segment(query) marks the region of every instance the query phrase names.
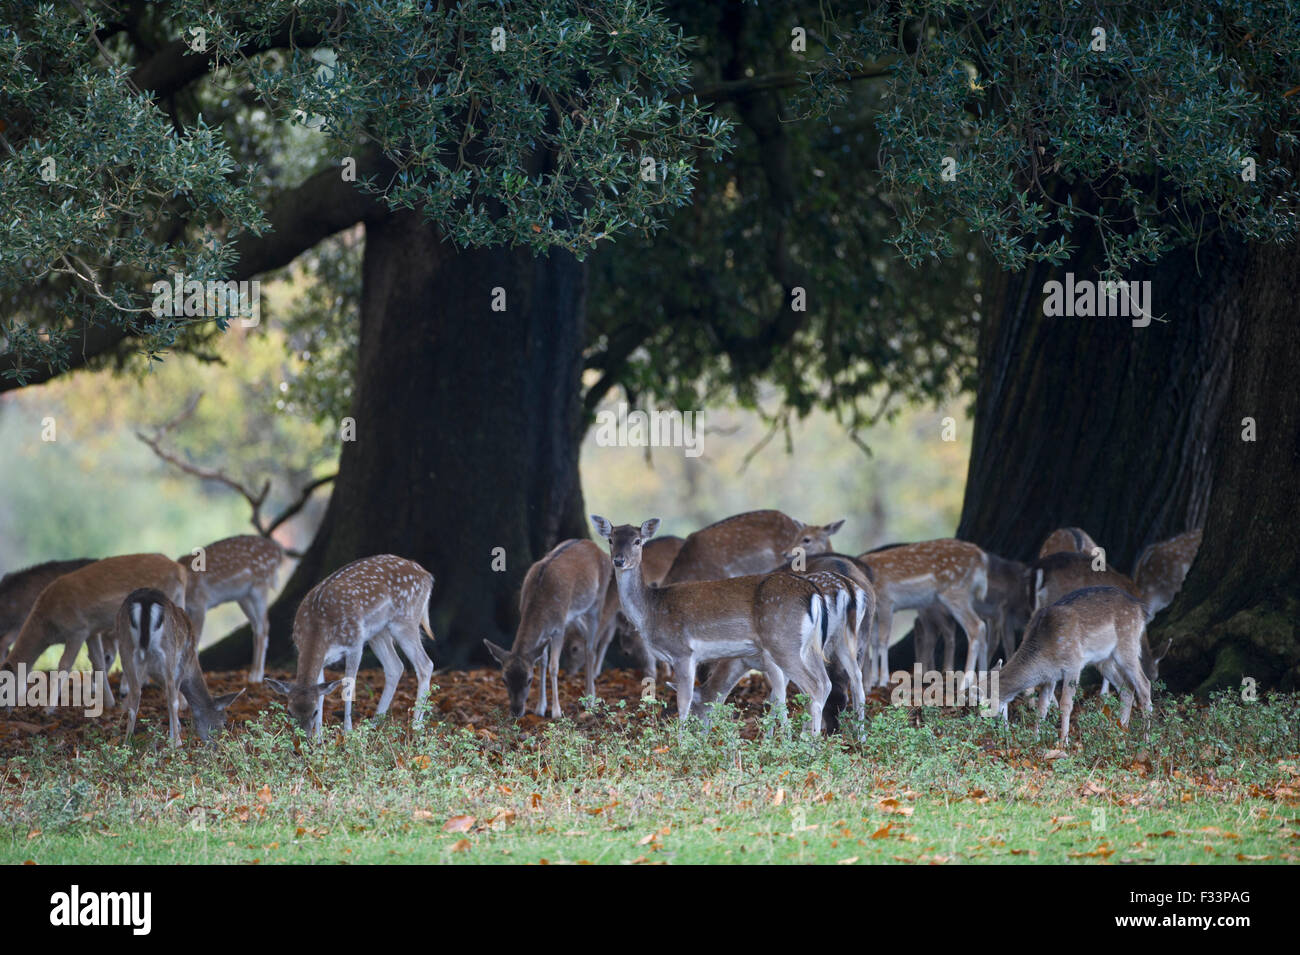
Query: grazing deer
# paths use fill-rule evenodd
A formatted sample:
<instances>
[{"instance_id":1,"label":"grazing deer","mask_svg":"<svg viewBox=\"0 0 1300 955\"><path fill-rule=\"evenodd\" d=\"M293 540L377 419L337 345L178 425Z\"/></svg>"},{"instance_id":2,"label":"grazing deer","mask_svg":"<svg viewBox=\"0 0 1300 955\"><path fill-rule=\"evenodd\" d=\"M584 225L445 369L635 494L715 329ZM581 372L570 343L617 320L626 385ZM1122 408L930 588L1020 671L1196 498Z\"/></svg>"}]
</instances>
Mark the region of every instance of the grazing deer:
<instances>
[{"instance_id":1,"label":"grazing deer","mask_svg":"<svg viewBox=\"0 0 1300 955\"><path fill-rule=\"evenodd\" d=\"M540 661L543 670L537 713L543 716L546 708L546 683L549 675L551 694L551 716L558 719L562 714L557 683L565 635L572 625L585 645L586 696L595 696L595 679L598 662L597 642L612 628L612 616L617 608L607 605L606 597L611 584L611 563L597 543L586 539L566 539L528 569L520 595L520 621L512 647L509 652L486 638L483 643L501 666L508 693L512 717L523 717L535 669Z\"/></svg>"},{"instance_id":2,"label":"grazing deer","mask_svg":"<svg viewBox=\"0 0 1300 955\"><path fill-rule=\"evenodd\" d=\"M1147 608L1149 620L1170 604L1178 592L1198 552L1202 537L1202 529L1195 529L1165 541L1149 545L1138 558L1134 573L1134 582Z\"/></svg>"},{"instance_id":3,"label":"grazing deer","mask_svg":"<svg viewBox=\"0 0 1300 955\"><path fill-rule=\"evenodd\" d=\"M965 676L967 682L974 679L977 662L985 658L986 625L976 609L976 603L985 601L987 596L988 560L981 548L966 542L948 538L897 546L862 554L858 557L873 570L877 601L876 628L865 678L870 685L888 685L888 650L894 610L920 610L939 605L956 619L969 636Z\"/></svg>"},{"instance_id":4,"label":"grazing deer","mask_svg":"<svg viewBox=\"0 0 1300 955\"><path fill-rule=\"evenodd\" d=\"M106 705L112 706L114 701L107 679L107 661L102 634L115 632L117 612L128 594L139 587L151 587L160 591L180 607L184 607L187 574L184 568L164 555L155 553L117 556L99 560L57 578L44 588L33 605L1 669L16 671L19 663L30 667L48 647L62 642L64 649L57 670L65 674L72 666L81 648L88 641L92 667L103 676Z\"/></svg>"},{"instance_id":5,"label":"grazing deer","mask_svg":"<svg viewBox=\"0 0 1300 955\"><path fill-rule=\"evenodd\" d=\"M760 510L731 516L697 531L687 537L663 581L665 585L764 573L777 564L793 556L796 548L801 548L804 555L810 556L832 550L829 537L843 526L843 519L821 527L807 525L776 510Z\"/></svg>"},{"instance_id":6,"label":"grazing deer","mask_svg":"<svg viewBox=\"0 0 1300 955\"><path fill-rule=\"evenodd\" d=\"M672 664L676 680L679 719L686 721L692 706L698 664L736 658L754 658L771 685L771 699L784 721L787 680L793 679L810 698L811 731L820 733L823 707L831 687L822 655L828 624L825 601L817 586L805 578L789 573L763 574L649 587L644 578L641 564L643 543L652 538L660 522L653 518L638 526L612 524L601 516L591 517L596 530L609 541L622 610L646 640L655 656Z\"/></svg>"},{"instance_id":7,"label":"grazing deer","mask_svg":"<svg viewBox=\"0 0 1300 955\"><path fill-rule=\"evenodd\" d=\"M1059 552L1036 560L1033 566L1033 588L1035 610L1050 605L1072 591L1094 586L1111 586L1116 587L1136 597L1140 597L1137 587L1129 577L1109 567L1094 569L1094 557L1084 553Z\"/></svg>"},{"instance_id":8,"label":"grazing deer","mask_svg":"<svg viewBox=\"0 0 1300 955\"><path fill-rule=\"evenodd\" d=\"M1077 527L1065 527L1052 531L1044 541L1038 554L1039 559L1058 553L1079 553L1091 555L1098 545L1086 532Z\"/></svg>"},{"instance_id":9,"label":"grazing deer","mask_svg":"<svg viewBox=\"0 0 1300 955\"><path fill-rule=\"evenodd\" d=\"M0 660L4 659L6 653L15 640L22 625L40 593L50 583L62 575L94 563L94 559L74 559L47 562L9 573L0 578Z\"/></svg>"},{"instance_id":10,"label":"grazing deer","mask_svg":"<svg viewBox=\"0 0 1300 955\"><path fill-rule=\"evenodd\" d=\"M980 663L981 669L987 669L992 649L1000 645L1004 661L1009 659L1016 649L1016 634L1024 628L1034 609L1033 590L1033 573L1027 565L986 552L989 562L988 584L986 598L973 604L988 629L988 640ZM955 664L955 625L953 620L941 607L933 606L919 612L914 635L917 661L922 663L925 669L933 669L935 647L938 639L942 639L944 647L942 667L946 671L951 671Z\"/></svg>"},{"instance_id":11,"label":"grazing deer","mask_svg":"<svg viewBox=\"0 0 1300 955\"><path fill-rule=\"evenodd\" d=\"M201 558L194 553L177 559L190 573L185 606L193 627L196 639L201 639L207 609L236 600L253 630L254 648L248 683L259 683L263 681L269 633L268 609L270 593L275 588L277 572L284 556L282 548L272 539L255 535L241 535L217 541L201 549Z\"/></svg>"},{"instance_id":12,"label":"grazing deer","mask_svg":"<svg viewBox=\"0 0 1300 955\"><path fill-rule=\"evenodd\" d=\"M197 656L197 637L186 614L162 592L153 588L141 588L131 592L122 603L115 620L115 635L124 673L129 684L126 694L127 721L126 740L130 740L135 728L144 678L151 677L163 687L168 709L170 742L174 747L181 744L179 711L181 694L187 699L200 740L206 741L224 726L224 710L242 694L243 690L213 699L210 695Z\"/></svg>"},{"instance_id":13,"label":"grazing deer","mask_svg":"<svg viewBox=\"0 0 1300 955\"><path fill-rule=\"evenodd\" d=\"M415 671L417 684L414 726L423 725L425 703L434 667L420 640L421 629L433 639L428 614L428 603L435 578L414 561L387 554L359 559L342 567L315 586L298 606L293 625L293 640L299 656L295 680L290 684L267 678L268 685L288 697L288 712L303 727L318 737L322 734L324 696L344 682L344 731L351 731L352 689L367 642L382 664L385 683L375 716L386 714L404 669L395 647L399 647ZM345 680L324 681L324 667L342 657L346 673Z\"/></svg>"},{"instance_id":14,"label":"grazing deer","mask_svg":"<svg viewBox=\"0 0 1300 955\"><path fill-rule=\"evenodd\" d=\"M1038 687L1038 717L1041 722L1053 697L1051 692L1056 682L1062 680L1060 741L1067 743L1074 692L1084 666L1096 665L1105 678L1122 687L1121 725L1127 726L1135 693L1145 714L1151 711L1151 689L1148 671L1154 667L1145 638L1146 615L1142 601L1124 590L1109 586L1094 586L1074 591L1034 613L1020 647L998 674L997 706L1005 720L1009 703L1019 694Z\"/></svg>"}]
</instances>

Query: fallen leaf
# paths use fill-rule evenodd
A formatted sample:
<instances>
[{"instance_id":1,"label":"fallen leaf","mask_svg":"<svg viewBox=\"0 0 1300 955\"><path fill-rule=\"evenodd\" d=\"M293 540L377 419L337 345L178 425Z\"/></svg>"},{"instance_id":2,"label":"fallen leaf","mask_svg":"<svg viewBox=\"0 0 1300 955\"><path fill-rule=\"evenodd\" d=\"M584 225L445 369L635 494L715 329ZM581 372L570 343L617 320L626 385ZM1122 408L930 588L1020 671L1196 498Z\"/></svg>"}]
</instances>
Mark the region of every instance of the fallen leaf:
<instances>
[{"instance_id":1,"label":"fallen leaf","mask_svg":"<svg viewBox=\"0 0 1300 955\"><path fill-rule=\"evenodd\" d=\"M456 815L449 818L442 827L444 832L468 832L473 826L476 820L474 816L470 815Z\"/></svg>"}]
</instances>

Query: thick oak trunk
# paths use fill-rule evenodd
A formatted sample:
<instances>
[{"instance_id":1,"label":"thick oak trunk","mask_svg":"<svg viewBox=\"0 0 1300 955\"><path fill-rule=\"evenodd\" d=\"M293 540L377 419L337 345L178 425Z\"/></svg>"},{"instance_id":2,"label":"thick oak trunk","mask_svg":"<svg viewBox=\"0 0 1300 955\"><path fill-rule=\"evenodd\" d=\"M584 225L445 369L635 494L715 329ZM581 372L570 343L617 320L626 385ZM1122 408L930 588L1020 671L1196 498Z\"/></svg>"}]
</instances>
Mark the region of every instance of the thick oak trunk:
<instances>
[{"instance_id":1,"label":"thick oak trunk","mask_svg":"<svg viewBox=\"0 0 1300 955\"><path fill-rule=\"evenodd\" d=\"M480 642L485 637L509 643L516 622L518 588L527 567L563 537L585 535L578 467L585 272L575 258L559 252L536 258L524 250L494 249L456 252L413 212L373 219L367 223L360 344L353 409L355 440L344 442L330 505L318 534L271 612L271 661L292 660L290 640L293 612L308 589L336 568L359 557L389 552L418 561L436 576L430 612L437 640L429 648L441 667L486 658ZM246 667L250 650L245 628L203 654L207 667ZM493 311L494 288L504 290L505 311ZM493 570L495 548L504 555L505 571Z\"/></svg>"},{"instance_id":2,"label":"thick oak trunk","mask_svg":"<svg viewBox=\"0 0 1300 955\"><path fill-rule=\"evenodd\" d=\"M1152 322L1135 328L1129 318L1044 316L1044 284L1073 272L1076 279L1098 279L1096 242L1086 240L1071 264L995 274L990 282L989 309L980 335L980 368L970 461L958 537L1009 559L1031 561L1047 533L1060 526L1082 526L1105 550L1107 563L1128 574L1143 546L1205 523L1213 476L1209 450L1224 410L1232 362L1232 347L1240 326L1246 249L1216 237L1196 252L1169 252L1153 267L1124 278L1151 281ZM891 667L912 666L911 637L893 648Z\"/></svg>"},{"instance_id":3,"label":"thick oak trunk","mask_svg":"<svg viewBox=\"0 0 1300 955\"><path fill-rule=\"evenodd\" d=\"M1160 671L1171 689L1207 691L1222 687L1239 688L1246 678L1261 686L1300 687L1300 389L1300 344L1293 315L1300 296L1300 245L1253 248L1245 275L1240 330L1232 349L1233 375L1226 405L1209 451L1215 479L1201 549L1178 597L1152 624L1152 641L1173 637L1173 646ZM1254 420L1255 441L1247 441L1247 417Z\"/></svg>"}]
</instances>

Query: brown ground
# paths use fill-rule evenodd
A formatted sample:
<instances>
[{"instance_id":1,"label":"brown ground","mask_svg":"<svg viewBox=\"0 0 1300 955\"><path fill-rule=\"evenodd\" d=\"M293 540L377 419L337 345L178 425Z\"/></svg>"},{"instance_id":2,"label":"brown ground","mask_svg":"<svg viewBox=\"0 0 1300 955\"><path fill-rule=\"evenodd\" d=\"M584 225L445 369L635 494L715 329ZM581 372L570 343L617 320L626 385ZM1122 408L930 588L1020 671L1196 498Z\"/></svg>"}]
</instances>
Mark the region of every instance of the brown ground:
<instances>
[{"instance_id":1,"label":"brown ground","mask_svg":"<svg viewBox=\"0 0 1300 955\"><path fill-rule=\"evenodd\" d=\"M433 718L490 733L507 711L507 694L498 669L483 669L439 672L434 675ZM26 750L33 734L57 738L75 747L93 726L125 729L122 709L108 710L98 719L89 719L76 709L61 709L50 713L29 706L7 714L0 708L0 756L16 755ZM246 692L228 710L227 725L235 727L252 718L278 696L267 684L247 685L247 670L207 673L208 690L215 696L245 688ZM637 718L641 676L638 670L607 670L597 681L598 694L607 704L625 698L627 709L610 711L597 719L615 723ZM763 677L752 674L737 687L729 700L747 720L743 735L752 737L758 733L758 720L763 711L767 688ZM138 731L166 736L166 713L161 689L150 685L143 692ZM381 669L360 671L353 711L354 721L372 715L384 683ZM565 714L581 723L597 718L585 713L578 704L585 683L580 672L560 675L561 702ZM415 697L415 680L409 670L402 679L389 712L400 719L407 720ZM325 728L342 726L342 703L336 690L326 701ZM657 691L675 713L675 694L660 680ZM530 713L519 722L527 730L545 724L548 720ZM267 675L287 682L293 679L292 670L269 670ZM186 712L182 712L182 735L188 739L194 734ZM876 707L888 704L888 697L879 692L868 704ZM535 679L530 698L530 710L536 701L537 683ZM327 671L327 679L342 676L341 672ZM116 696L118 676L111 678Z\"/></svg>"}]
</instances>

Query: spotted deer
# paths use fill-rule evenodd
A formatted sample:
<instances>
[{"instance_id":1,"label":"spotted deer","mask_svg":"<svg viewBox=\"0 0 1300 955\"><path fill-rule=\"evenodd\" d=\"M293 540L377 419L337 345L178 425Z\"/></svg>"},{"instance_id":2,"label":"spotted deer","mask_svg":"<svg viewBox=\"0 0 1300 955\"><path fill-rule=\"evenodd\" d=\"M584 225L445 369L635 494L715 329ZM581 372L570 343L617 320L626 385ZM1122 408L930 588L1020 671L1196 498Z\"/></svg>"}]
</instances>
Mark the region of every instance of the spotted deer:
<instances>
[{"instance_id":1,"label":"spotted deer","mask_svg":"<svg viewBox=\"0 0 1300 955\"><path fill-rule=\"evenodd\" d=\"M1180 589L1198 552L1202 537L1202 529L1193 529L1168 540L1150 545L1140 555L1134 571L1134 583L1147 608L1149 620L1170 604Z\"/></svg>"},{"instance_id":2,"label":"spotted deer","mask_svg":"<svg viewBox=\"0 0 1300 955\"><path fill-rule=\"evenodd\" d=\"M104 678L106 705L112 706L114 701L107 679L108 662L103 636L115 634L117 612L128 595L139 587L150 587L158 590L183 609L188 576L184 568L164 555L155 553L116 556L100 560L58 577L43 589L33 605L1 669L15 671L20 663L30 667L48 647L63 643L64 649L58 665L58 672L66 673L72 666L81 648L88 640L92 667Z\"/></svg>"},{"instance_id":3,"label":"spotted deer","mask_svg":"<svg viewBox=\"0 0 1300 955\"><path fill-rule=\"evenodd\" d=\"M858 558L873 570L877 602L876 625L865 679L869 685L888 685L888 649L894 611L906 609L922 610L938 605L956 619L968 636L968 648L965 675L965 682L973 681L977 664L984 658L987 627L976 609L976 603L986 600L988 583L988 559L977 545L949 538L896 546L862 554Z\"/></svg>"},{"instance_id":4,"label":"spotted deer","mask_svg":"<svg viewBox=\"0 0 1300 955\"><path fill-rule=\"evenodd\" d=\"M664 585L764 573L794 555L796 547L808 556L832 551L829 537L843 527L843 519L824 526L807 525L776 510L759 510L731 516L692 533L685 539L668 573L663 579Z\"/></svg>"},{"instance_id":5,"label":"spotted deer","mask_svg":"<svg viewBox=\"0 0 1300 955\"><path fill-rule=\"evenodd\" d=\"M1072 591L1093 586L1111 586L1116 587L1136 597L1141 596L1131 578L1101 563L1088 553L1058 552L1037 560L1033 566L1033 589L1035 610L1051 604Z\"/></svg>"},{"instance_id":6,"label":"spotted deer","mask_svg":"<svg viewBox=\"0 0 1300 955\"><path fill-rule=\"evenodd\" d=\"M284 556L282 547L272 539L256 535L241 535L217 541L177 560L190 572L185 606L197 640L201 639L207 610L226 602L237 601L253 631L255 645L247 682L258 683L263 681L269 633L268 609L271 591L275 588L277 573Z\"/></svg>"},{"instance_id":7,"label":"spotted deer","mask_svg":"<svg viewBox=\"0 0 1300 955\"><path fill-rule=\"evenodd\" d=\"M849 697L860 726L865 718L865 691L862 679L862 669L875 609L875 599L868 577L842 555L819 555L808 560L809 566L801 575L813 582L824 597L827 619L827 637L823 650L823 658L834 666L830 673L832 688ZM708 722L713 703L725 700L742 677L751 670L761 670L761 659L758 655L721 661L711 668L702 686L695 689L691 712ZM832 719L838 725L838 715L826 709L823 718L829 725ZM782 566L773 573L793 572Z\"/></svg>"},{"instance_id":8,"label":"spotted deer","mask_svg":"<svg viewBox=\"0 0 1300 955\"><path fill-rule=\"evenodd\" d=\"M520 595L520 621L512 647L509 652L486 638L483 644L501 666L513 718L523 717L536 666L541 663L542 681L538 696L538 716L546 713L546 685L549 676L551 695L551 716L558 719L562 714L557 683L566 631L574 627L585 647L586 695L594 698L596 669L600 658L596 647L617 608L606 603L612 572L610 559L594 541L583 539L566 539L528 569Z\"/></svg>"},{"instance_id":9,"label":"spotted deer","mask_svg":"<svg viewBox=\"0 0 1300 955\"><path fill-rule=\"evenodd\" d=\"M1074 591L1035 612L1028 625L1024 640L1009 662L999 671L995 704L1005 720L1010 702L1029 689L1038 688L1038 719L1045 717L1055 683L1061 681L1061 720L1059 736L1062 743L1067 743L1073 698L1082 669L1095 664L1105 678L1122 687L1121 725L1127 726L1134 697L1147 715L1151 710L1151 685L1146 672L1151 665L1145 638L1146 613L1141 600L1125 590L1109 586L1092 586Z\"/></svg>"},{"instance_id":10,"label":"spotted deer","mask_svg":"<svg viewBox=\"0 0 1300 955\"><path fill-rule=\"evenodd\" d=\"M413 561L387 554L359 559L340 568L312 588L298 607L293 624L293 640L298 653L297 672L292 684L267 678L267 685L288 697L288 711L301 727L318 737L322 734L324 696L344 683L344 732L352 729L351 709L356 675L367 643L379 659L384 672L384 687L375 715L386 714L404 669L395 647L399 647L415 671L417 686L414 726L422 726L425 717L424 708L434 667L421 642L420 629L433 639L428 614L428 603L434 581L433 575ZM342 680L324 681L324 667L342 658L346 675Z\"/></svg>"},{"instance_id":11,"label":"spotted deer","mask_svg":"<svg viewBox=\"0 0 1300 955\"><path fill-rule=\"evenodd\" d=\"M1066 527L1057 529L1050 533L1041 546L1038 555L1040 559L1056 553L1079 553L1091 555L1098 545L1086 532L1077 527Z\"/></svg>"},{"instance_id":12,"label":"spotted deer","mask_svg":"<svg viewBox=\"0 0 1300 955\"><path fill-rule=\"evenodd\" d=\"M126 741L133 735L140 703L143 680L151 677L162 686L167 704L171 746L181 746L179 710L182 694L188 702L197 734L205 742L224 725L224 711L244 690L214 698L210 696L197 656L197 639L188 616L162 592L153 588L141 588L131 592L122 603L115 620L115 638L123 669L130 686L125 692L127 716Z\"/></svg>"},{"instance_id":13,"label":"spotted deer","mask_svg":"<svg viewBox=\"0 0 1300 955\"><path fill-rule=\"evenodd\" d=\"M984 600L976 601L974 607L989 629L985 652L980 662L981 669L987 669L993 648L1000 647L1003 661L1008 660L1015 651L1017 634L1025 627L1034 608L1032 571L1027 565L986 552L989 563L987 594ZM941 640L943 644L942 669L950 672L955 666L955 625L952 617L939 606L932 606L919 612L916 623L914 638L917 660L928 670L934 668L935 645Z\"/></svg>"},{"instance_id":14,"label":"spotted deer","mask_svg":"<svg viewBox=\"0 0 1300 955\"><path fill-rule=\"evenodd\" d=\"M653 537L660 523L656 518L637 525L613 525L602 517L592 516L593 526L609 543L622 610L647 641L656 657L671 663L677 683L678 718L685 722L691 711L697 667L704 662L753 657L769 681L775 710L785 719L786 685L792 679L810 698L809 713L812 732L821 732L823 706L831 688L822 654L828 623L824 597L811 580L790 573L760 574L649 587L643 575L642 554L643 543Z\"/></svg>"},{"instance_id":15,"label":"spotted deer","mask_svg":"<svg viewBox=\"0 0 1300 955\"><path fill-rule=\"evenodd\" d=\"M94 563L94 559L74 559L44 562L0 577L0 660L2 660L17 636L22 625L40 593L47 585L62 575Z\"/></svg>"}]
</instances>

